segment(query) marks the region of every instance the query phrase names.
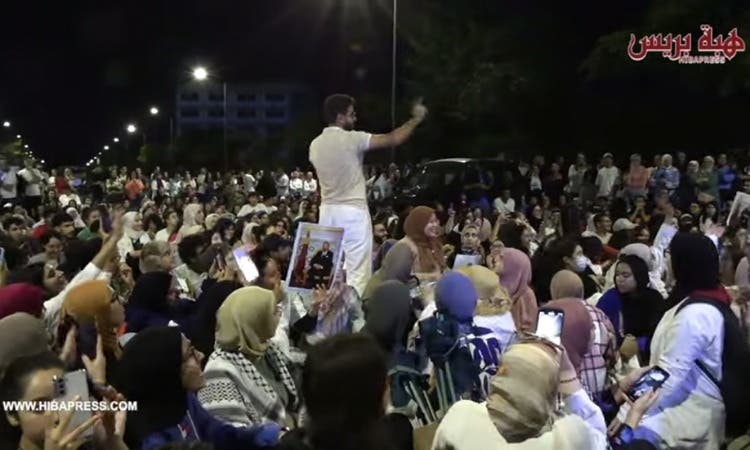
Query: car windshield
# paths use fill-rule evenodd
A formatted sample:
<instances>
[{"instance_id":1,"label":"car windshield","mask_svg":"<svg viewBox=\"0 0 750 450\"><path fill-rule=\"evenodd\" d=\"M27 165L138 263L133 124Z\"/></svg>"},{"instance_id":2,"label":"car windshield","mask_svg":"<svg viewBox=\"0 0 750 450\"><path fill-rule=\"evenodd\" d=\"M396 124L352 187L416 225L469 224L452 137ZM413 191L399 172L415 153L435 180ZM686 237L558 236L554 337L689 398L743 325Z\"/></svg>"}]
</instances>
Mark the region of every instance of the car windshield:
<instances>
[{"instance_id":1,"label":"car windshield","mask_svg":"<svg viewBox=\"0 0 750 450\"><path fill-rule=\"evenodd\" d=\"M410 178L408 184L408 188L413 188L417 186L424 186L434 184L438 177L438 175L434 170L429 170L429 166L425 166L418 169Z\"/></svg>"}]
</instances>

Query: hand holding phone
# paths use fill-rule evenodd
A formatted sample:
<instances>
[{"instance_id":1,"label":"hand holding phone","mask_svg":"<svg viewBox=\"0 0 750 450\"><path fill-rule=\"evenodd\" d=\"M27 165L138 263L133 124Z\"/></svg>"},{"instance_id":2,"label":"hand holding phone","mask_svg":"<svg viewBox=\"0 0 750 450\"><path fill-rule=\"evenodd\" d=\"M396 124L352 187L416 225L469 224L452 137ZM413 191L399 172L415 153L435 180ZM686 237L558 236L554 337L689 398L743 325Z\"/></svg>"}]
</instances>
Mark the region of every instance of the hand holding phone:
<instances>
[{"instance_id":1,"label":"hand holding phone","mask_svg":"<svg viewBox=\"0 0 750 450\"><path fill-rule=\"evenodd\" d=\"M87 377L85 369L65 373L62 377L54 377L53 380L56 397L56 399L64 402L81 401L89 401L89 393ZM88 423L92 420L92 411L76 410L72 414L65 432L71 432ZM89 439L93 436L93 428L90 427L81 433L80 438Z\"/></svg>"},{"instance_id":2,"label":"hand holding phone","mask_svg":"<svg viewBox=\"0 0 750 450\"><path fill-rule=\"evenodd\" d=\"M627 397L632 401L635 402L646 393L656 390L663 385L665 381L669 378L670 374L666 371L658 366L654 366L639 378L626 393Z\"/></svg>"}]
</instances>

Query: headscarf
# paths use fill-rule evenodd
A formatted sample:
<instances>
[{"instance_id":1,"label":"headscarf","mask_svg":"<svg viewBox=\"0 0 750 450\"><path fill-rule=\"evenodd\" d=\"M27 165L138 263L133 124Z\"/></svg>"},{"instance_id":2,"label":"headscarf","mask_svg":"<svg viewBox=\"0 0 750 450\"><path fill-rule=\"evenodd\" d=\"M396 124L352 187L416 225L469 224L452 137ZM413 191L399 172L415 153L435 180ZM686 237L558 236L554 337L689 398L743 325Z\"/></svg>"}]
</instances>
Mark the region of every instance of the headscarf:
<instances>
[{"instance_id":1,"label":"headscarf","mask_svg":"<svg viewBox=\"0 0 750 450\"><path fill-rule=\"evenodd\" d=\"M270 339L275 335L276 323L275 313L276 309L276 298L274 292L255 286L241 288L235 291L228 296L217 312L216 343L219 348L228 351L238 351L253 360L263 356L268 348Z\"/></svg>"},{"instance_id":2,"label":"headscarf","mask_svg":"<svg viewBox=\"0 0 750 450\"><path fill-rule=\"evenodd\" d=\"M213 230L220 218L221 217L217 214L213 213L207 215L204 221L206 231L207 230Z\"/></svg>"},{"instance_id":3,"label":"headscarf","mask_svg":"<svg viewBox=\"0 0 750 450\"><path fill-rule=\"evenodd\" d=\"M242 284L234 281L219 281L203 292L198 300L198 310L193 320L193 329L190 338L195 348L208 355L214 350L217 311L221 306L229 295L236 290L242 288Z\"/></svg>"},{"instance_id":4,"label":"headscarf","mask_svg":"<svg viewBox=\"0 0 750 450\"><path fill-rule=\"evenodd\" d=\"M144 230L137 231L133 228L136 218L141 213L133 211L126 213L122 216L122 220L123 230L125 236L132 241L140 239L145 232Z\"/></svg>"},{"instance_id":5,"label":"headscarf","mask_svg":"<svg viewBox=\"0 0 750 450\"><path fill-rule=\"evenodd\" d=\"M695 233L679 233L673 239L670 245L671 263L674 277L676 282L668 301L669 306L675 305L696 291L709 291L716 290L721 287L719 273L719 260L717 248L709 238L703 235Z\"/></svg>"},{"instance_id":6,"label":"headscarf","mask_svg":"<svg viewBox=\"0 0 750 450\"><path fill-rule=\"evenodd\" d=\"M396 281L386 281L375 290L366 317L366 323L363 330L374 337L384 351L389 355L393 355L398 350L406 345L406 334L409 328L410 321L412 320L410 289L403 283Z\"/></svg>"},{"instance_id":7,"label":"headscarf","mask_svg":"<svg viewBox=\"0 0 750 450\"><path fill-rule=\"evenodd\" d=\"M15 283L0 288L0 320L15 313L24 312L41 319L44 306L44 290L36 285L28 283Z\"/></svg>"},{"instance_id":8,"label":"headscarf","mask_svg":"<svg viewBox=\"0 0 750 450\"><path fill-rule=\"evenodd\" d=\"M243 245L249 245L253 243L254 238L253 233L253 229L259 225L253 222L248 222L243 229L241 240Z\"/></svg>"},{"instance_id":9,"label":"headscarf","mask_svg":"<svg viewBox=\"0 0 750 450\"><path fill-rule=\"evenodd\" d=\"M198 224L196 218L197 214L203 209L202 205L196 203L192 203L185 206L183 214L183 226L188 227L201 226L201 224Z\"/></svg>"},{"instance_id":10,"label":"headscarf","mask_svg":"<svg viewBox=\"0 0 750 450\"><path fill-rule=\"evenodd\" d=\"M37 354L49 349L49 337L44 324L40 319L24 312L19 312L0 319L0 353L0 380L6 368L15 360L22 357Z\"/></svg>"},{"instance_id":11,"label":"headscarf","mask_svg":"<svg viewBox=\"0 0 750 450\"><path fill-rule=\"evenodd\" d=\"M503 355L502 364L496 376L492 378L486 405L492 422L503 437L510 443L518 443L541 435L552 423L555 410L560 368L559 356L544 348L543 344L520 343L511 346Z\"/></svg>"},{"instance_id":12,"label":"headscarf","mask_svg":"<svg viewBox=\"0 0 750 450\"><path fill-rule=\"evenodd\" d=\"M79 213L77 209L73 207L70 207L66 209L66 213L72 218L73 218L74 226L76 229L86 228L86 225L81 218Z\"/></svg>"},{"instance_id":13,"label":"headscarf","mask_svg":"<svg viewBox=\"0 0 750 450\"><path fill-rule=\"evenodd\" d=\"M168 297L172 284L172 275L166 272L150 272L141 275L136 282L132 292L128 303L128 307L137 307L149 311L160 313L167 313L169 309L168 301Z\"/></svg>"},{"instance_id":14,"label":"headscarf","mask_svg":"<svg viewBox=\"0 0 750 450\"><path fill-rule=\"evenodd\" d=\"M408 284L412 276L412 270L414 259L411 249L403 243L394 245L386 255L380 268L371 278L366 287L362 298L367 302L373 297L374 293L381 284L387 281L393 280Z\"/></svg>"},{"instance_id":15,"label":"headscarf","mask_svg":"<svg viewBox=\"0 0 750 450\"><path fill-rule=\"evenodd\" d=\"M653 270L653 259L652 254L650 249L647 245L640 243L634 243L626 246L621 249L620 255L633 255L637 256L643 260L647 264L649 271Z\"/></svg>"},{"instance_id":16,"label":"headscarf","mask_svg":"<svg viewBox=\"0 0 750 450\"><path fill-rule=\"evenodd\" d=\"M204 229L202 224L197 223L197 214L203 209L202 205L195 203L191 203L184 207L182 226L179 231L179 235L183 237L202 232Z\"/></svg>"},{"instance_id":17,"label":"headscarf","mask_svg":"<svg viewBox=\"0 0 750 450\"><path fill-rule=\"evenodd\" d=\"M424 230L436 210L426 206L418 206L411 211L404 222L404 230L406 235L417 245L419 260L422 266L419 270L427 272L436 271L441 271L445 268L446 264L440 240L436 238L429 238L425 235Z\"/></svg>"},{"instance_id":18,"label":"headscarf","mask_svg":"<svg viewBox=\"0 0 750 450\"><path fill-rule=\"evenodd\" d=\"M550 285L551 299L553 300L565 298L571 298L584 299L584 287L580 277L575 273L569 270L561 270L554 275Z\"/></svg>"},{"instance_id":19,"label":"headscarf","mask_svg":"<svg viewBox=\"0 0 750 450\"><path fill-rule=\"evenodd\" d=\"M500 284L497 274L493 271L483 266L477 265L459 267L456 271L465 275L471 280L478 294L478 301L475 313L476 315L485 316L501 315L506 313L511 309L512 301L508 293Z\"/></svg>"},{"instance_id":20,"label":"headscarf","mask_svg":"<svg viewBox=\"0 0 750 450\"><path fill-rule=\"evenodd\" d=\"M478 293L471 280L467 276L455 271L449 271L443 275L441 279L437 282L435 289L435 301L438 312L448 315L462 323L469 323L472 321L478 300Z\"/></svg>"},{"instance_id":21,"label":"headscarf","mask_svg":"<svg viewBox=\"0 0 750 450\"><path fill-rule=\"evenodd\" d=\"M532 278L532 271L530 259L525 253L519 250L511 248L505 248L502 254L504 266L502 274L500 276L500 283L508 292L513 302L511 310L517 330L532 330L535 323L538 309L535 295L533 291L529 286Z\"/></svg>"},{"instance_id":22,"label":"headscarf","mask_svg":"<svg viewBox=\"0 0 750 450\"><path fill-rule=\"evenodd\" d=\"M621 325L625 333L634 335L638 337L652 335L665 307L665 302L658 292L648 287L649 281L648 268L646 264L640 257L633 255L626 255L621 257L618 264L625 263L631 268L637 286L635 291L625 294L620 294L622 298L622 315L623 321Z\"/></svg>"},{"instance_id":23,"label":"headscarf","mask_svg":"<svg viewBox=\"0 0 750 450\"><path fill-rule=\"evenodd\" d=\"M590 315L586 307L580 298L566 298L551 301L543 306L546 308L561 310L564 312L564 316L562 332L560 337L561 341L576 372L580 371L582 362L585 355L589 353L591 342L593 323Z\"/></svg>"},{"instance_id":24,"label":"headscarf","mask_svg":"<svg viewBox=\"0 0 750 450\"><path fill-rule=\"evenodd\" d=\"M181 378L182 354L182 335L177 327L152 327L139 332L125 345L117 367L115 386L128 400L138 402L138 410L127 413L126 442L132 448L138 448L145 437L152 433L177 425L185 416L187 409L187 393L183 386Z\"/></svg>"},{"instance_id":25,"label":"headscarf","mask_svg":"<svg viewBox=\"0 0 750 450\"><path fill-rule=\"evenodd\" d=\"M61 311L61 318L71 317L80 325L95 324L97 333L101 337L104 349L119 358L120 351L115 330L116 324L111 323L110 316L112 297L112 293L107 282L100 280L90 280L74 286L69 290L64 299Z\"/></svg>"}]
</instances>

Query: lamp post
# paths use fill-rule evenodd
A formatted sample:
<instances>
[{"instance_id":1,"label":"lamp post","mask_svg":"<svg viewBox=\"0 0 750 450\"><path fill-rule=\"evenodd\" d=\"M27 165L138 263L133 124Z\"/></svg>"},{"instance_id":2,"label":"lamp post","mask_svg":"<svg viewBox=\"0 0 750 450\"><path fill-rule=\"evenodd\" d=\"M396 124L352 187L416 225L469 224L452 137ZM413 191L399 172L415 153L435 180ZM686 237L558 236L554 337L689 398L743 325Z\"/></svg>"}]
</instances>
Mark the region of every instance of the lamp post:
<instances>
[{"instance_id":1,"label":"lamp post","mask_svg":"<svg viewBox=\"0 0 750 450\"><path fill-rule=\"evenodd\" d=\"M228 169L227 133L228 125L228 114L227 83L222 81L223 101L223 164L225 173ZM203 82L207 80L210 75L207 69L202 66L198 66L193 69L192 73L193 79L199 82Z\"/></svg>"}]
</instances>

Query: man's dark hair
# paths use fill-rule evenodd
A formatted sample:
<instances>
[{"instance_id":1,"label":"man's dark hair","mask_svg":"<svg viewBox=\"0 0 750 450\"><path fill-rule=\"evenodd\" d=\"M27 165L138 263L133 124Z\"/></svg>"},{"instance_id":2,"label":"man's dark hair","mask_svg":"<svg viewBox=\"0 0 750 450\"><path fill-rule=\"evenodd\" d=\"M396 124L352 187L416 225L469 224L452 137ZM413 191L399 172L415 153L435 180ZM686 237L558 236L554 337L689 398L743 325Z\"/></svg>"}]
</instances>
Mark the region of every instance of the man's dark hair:
<instances>
[{"instance_id":1,"label":"man's dark hair","mask_svg":"<svg viewBox=\"0 0 750 450\"><path fill-rule=\"evenodd\" d=\"M203 234L195 234L184 237L178 245L178 253L182 262L189 263L198 257L199 249L208 245L208 242Z\"/></svg>"},{"instance_id":2,"label":"man's dark hair","mask_svg":"<svg viewBox=\"0 0 750 450\"><path fill-rule=\"evenodd\" d=\"M46 246L54 237L62 242L62 238L60 234L54 231L50 230L50 231L43 232L39 238L39 241L42 246Z\"/></svg>"},{"instance_id":3,"label":"man's dark hair","mask_svg":"<svg viewBox=\"0 0 750 450\"><path fill-rule=\"evenodd\" d=\"M7 232L8 229L12 226L17 226L21 227L25 225L25 221L19 217L12 216L7 218L2 222L3 229Z\"/></svg>"},{"instance_id":4,"label":"man's dark hair","mask_svg":"<svg viewBox=\"0 0 750 450\"><path fill-rule=\"evenodd\" d=\"M353 97L343 94L335 94L325 98L323 110L325 122L331 124L335 123L339 114L346 114L349 107L355 105L355 101Z\"/></svg>"},{"instance_id":5,"label":"man's dark hair","mask_svg":"<svg viewBox=\"0 0 750 450\"><path fill-rule=\"evenodd\" d=\"M276 234L272 234L265 237L261 245L262 249L266 252L276 252L284 248L288 247L292 247L292 242Z\"/></svg>"},{"instance_id":6,"label":"man's dark hair","mask_svg":"<svg viewBox=\"0 0 750 450\"><path fill-rule=\"evenodd\" d=\"M143 226L144 230L149 230L151 225L155 225L156 229L158 231L164 228L164 223L161 219L157 214L151 214L145 218L143 222Z\"/></svg>"},{"instance_id":7,"label":"man's dark hair","mask_svg":"<svg viewBox=\"0 0 750 450\"><path fill-rule=\"evenodd\" d=\"M609 218L609 214L605 212L603 212L595 215L593 219L594 224L597 225L601 223L605 218Z\"/></svg>"},{"instance_id":8,"label":"man's dark hair","mask_svg":"<svg viewBox=\"0 0 750 450\"><path fill-rule=\"evenodd\" d=\"M64 223L69 222L74 222L74 220L68 213L64 212L59 212L53 216L52 221L51 223L53 227L58 227Z\"/></svg>"}]
</instances>

